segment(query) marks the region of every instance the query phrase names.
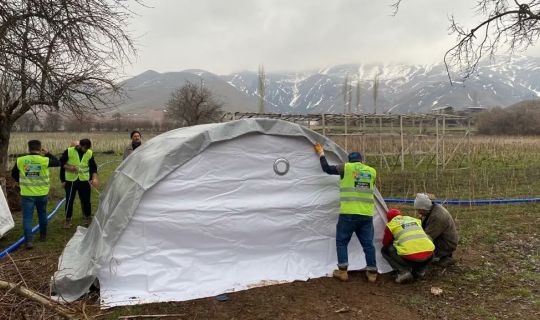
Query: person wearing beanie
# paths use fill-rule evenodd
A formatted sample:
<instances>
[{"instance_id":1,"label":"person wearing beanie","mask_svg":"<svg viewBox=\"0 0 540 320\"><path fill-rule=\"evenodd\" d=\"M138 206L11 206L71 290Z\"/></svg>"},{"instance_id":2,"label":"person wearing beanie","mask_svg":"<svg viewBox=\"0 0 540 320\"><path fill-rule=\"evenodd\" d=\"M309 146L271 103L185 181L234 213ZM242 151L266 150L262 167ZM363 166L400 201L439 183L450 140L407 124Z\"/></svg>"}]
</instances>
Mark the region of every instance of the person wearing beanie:
<instances>
[{"instance_id":1,"label":"person wearing beanie","mask_svg":"<svg viewBox=\"0 0 540 320\"><path fill-rule=\"evenodd\" d=\"M133 131L132 131L130 135L131 141L130 145L126 148L124 152L123 157L124 160L137 148L142 145L142 136L140 132L141 131L135 130Z\"/></svg>"},{"instance_id":2,"label":"person wearing beanie","mask_svg":"<svg viewBox=\"0 0 540 320\"><path fill-rule=\"evenodd\" d=\"M333 276L342 281L348 281L348 245L354 232L362 245L366 260L366 276L369 282L375 282L377 278L376 252L373 243L374 230L373 225L373 215L375 210L374 195L376 176L376 170L373 168L363 163L362 155L358 152L353 152L348 155L349 162L342 165L329 165L325 156L323 148L320 144L315 144L315 152L319 155L322 170L328 174L333 175L338 175L341 177L340 188L340 213L336 229L336 247L338 263L338 269L333 271Z\"/></svg>"},{"instance_id":3,"label":"person wearing beanie","mask_svg":"<svg viewBox=\"0 0 540 320\"><path fill-rule=\"evenodd\" d=\"M418 193L414 202L414 208L422 220L422 226L428 236L432 239L435 246L434 258L433 261L444 267L454 264L453 254L457 247L458 241L458 235L454 220L446 208L439 204L433 202L428 194L424 193Z\"/></svg>"},{"instance_id":4,"label":"person wearing beanie","mask_svg":"<svg viewBox=\"0 0 540 320\"><path fill-rule=\"evenodd\" d=\"M387 213L387 224L384 232L383 245L381 252L383 256L398 273L395 282L398 283L405 283L415 279L423 278L428 265L431 261L435 247L432 241L422 228L420 220L409 216L405 216L397 209L390 209Z\"/></svg>"}]
</instances>

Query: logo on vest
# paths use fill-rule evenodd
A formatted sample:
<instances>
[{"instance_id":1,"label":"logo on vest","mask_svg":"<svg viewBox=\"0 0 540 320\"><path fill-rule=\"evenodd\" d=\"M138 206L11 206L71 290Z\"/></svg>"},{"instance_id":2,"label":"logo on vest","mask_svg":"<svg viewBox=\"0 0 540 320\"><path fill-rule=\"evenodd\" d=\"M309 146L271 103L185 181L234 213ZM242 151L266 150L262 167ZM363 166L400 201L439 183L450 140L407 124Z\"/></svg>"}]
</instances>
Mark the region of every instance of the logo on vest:
<instances>
[{"instance_id":1,"label":"logo on vest","mask_svg":"<svg viewBox=\"0 0 540 320\"><path fill-rule=\"evenodd\" d=\"M39 176L42 168L42 166L37 164L25 164L24 167L25 176Z\"/></svg>"}]
</instances>

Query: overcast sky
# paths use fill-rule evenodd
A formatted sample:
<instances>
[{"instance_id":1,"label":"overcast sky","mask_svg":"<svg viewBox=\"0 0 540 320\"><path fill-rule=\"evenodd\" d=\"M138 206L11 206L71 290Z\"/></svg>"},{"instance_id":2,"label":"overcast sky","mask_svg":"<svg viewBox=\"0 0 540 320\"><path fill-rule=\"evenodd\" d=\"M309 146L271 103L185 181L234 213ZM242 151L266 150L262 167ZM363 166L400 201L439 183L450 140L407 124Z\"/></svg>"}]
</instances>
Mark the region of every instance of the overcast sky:
<instances>
[{"instance_id":1,"label":"overcast sky","mask_svg":"<svg viewBox=\"0 0 540 320\"><path fill-rule=\"evenodd\" d=\"M399 62L425 64L441 61L444 53L456 38L448 34L448 17L451 13L463 24L470 26L479 18L473 16L472 6L476 1L466 0L404 0L397 17L392 17L391 0L144 0L151 8L136 8L137 16L130 27L139 48L139 54L132 67L126 70L127 74L134 75L150 69L161 72L191 69L203 69L219 74L224 74L244 70L256 71L259 64L264 64L267 72L311 70L338 64L381 62ZM540 50L533 48L526 54L537 56Z\"/></svg>"}]
</instances>

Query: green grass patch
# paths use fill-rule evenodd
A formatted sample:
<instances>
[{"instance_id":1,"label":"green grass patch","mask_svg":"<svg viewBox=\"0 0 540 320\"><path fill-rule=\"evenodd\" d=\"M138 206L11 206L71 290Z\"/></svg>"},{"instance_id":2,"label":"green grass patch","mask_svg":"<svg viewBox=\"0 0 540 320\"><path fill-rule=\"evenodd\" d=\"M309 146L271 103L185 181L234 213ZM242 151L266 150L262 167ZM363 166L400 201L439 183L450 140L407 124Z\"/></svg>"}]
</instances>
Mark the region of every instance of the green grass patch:
<instances>
[{"instance_id":1,"label":"green grass patch","mask_svg":"<svg viewBox=\"0 0 540 320\"><path fill-rule=\"evenodd\" d=\"M524 298L529 298L533 296L533 292L528 288L520 287L518 288L514 288L510 290L510 294L513 296L518 296Z\"/></svg>"},{"instance_id":2,"label":"green grass patch","mask_svg":"<svg viewBox=\"0 0 540 320\"><path fill-rule=\"evenodd\" d=\"M34 251L39 251L43 250L46 252L62 250L73 234L77 225L83 225L83 219L79 200L77 196L74 204L73 221L73 227L69 229L63 229L63 225L65 220L65 205L61 206L58 212L48 224L48 240L44 244L38 241L34 241L35 246ZM50 168L51 184L51 188L48 206L48 213L50 213L58 203L65 195L65 192L60 183L59 176L59 168ZM0 248L6 248L23 236L22 219L22 214L19 212L12 212L16 226L7 233L4 237L0 239ZM98 190L101 193L104 189L107 181L114 170L118 166L119 162L112 162L101 167L98 172L100 183ZM98 165L110 161L118 161L122 160L121 156L96 154L95 158ZM98 206L99 196L98 192L92 188L92 215L96 212ZM34 225L38 225L37 218L37 214L34 209ZM39 236L34 236L34 240L38 240Z\"/></svg>"}]
</instances>

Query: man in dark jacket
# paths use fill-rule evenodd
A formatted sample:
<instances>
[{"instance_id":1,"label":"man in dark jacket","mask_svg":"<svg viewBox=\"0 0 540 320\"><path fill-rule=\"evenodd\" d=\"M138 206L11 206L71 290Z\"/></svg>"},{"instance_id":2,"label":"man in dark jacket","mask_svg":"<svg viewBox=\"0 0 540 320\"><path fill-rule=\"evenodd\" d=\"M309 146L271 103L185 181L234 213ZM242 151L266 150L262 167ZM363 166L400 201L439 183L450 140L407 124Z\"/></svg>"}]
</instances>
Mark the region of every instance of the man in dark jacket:
<instances>
[{"instance_id":1,"label":"man in dark jacket","mask_svg":"<svg viewBox=\"0 0 540 320\"><path fill-rule=\"evenodd\" d=\"M66 220L64 228L70 228L72 224L73 205L76 193L78 193L83 213L85 226L89 225L91 221L91 187L98 187L97 166L91 148L91 141L88 139L82 139L77 146L68 148L63 154L60 159L61 165L60 178L65 188L67 202L66 203Z\"/></svg>"},{"instance_id":2,"label":"man in dark jacket","mask_svg":"<svg viewBox=\"0 0 540 320\"><path fill-rule=\"evenodd\" d=\"M358 152L353 152L349 154L349 162L339 165L329 165L325 156L323 148L320 144L315 144L315 150L320 158L321 167L324 172L331 175L339 175L341 179L340 184L340 213L336 229L336 247L338 262L338 269L333 272L333 277L343 281L348 281L348 245L353 234L356 234L362 246L366 260L366 276L369 282L375 282L377 278L377 270L375 249L373 243L374 232L373 223L373 217L375 210L374 193L377 170L363 163L362 155Z\"/></svg>"},{"instance_id":3,"label":"man in dark jacket","mask_svg":"<svg viewBox=\"0 0 540 320\"><path fill-rule=\"evenodd\" d=\"M132 141L131 141L130 145L126 148L124 152L123 159L125 159L137 148L142 145L142 136L140 132L136 130L135 130L131 132L130 137Z\"/></svg>"},{"instance_id":4,"label":"man in dark jacket","mask_svg":"<svg viewBox=\"0 0 540 320\"><path fill-rule=\"evenodd\" d=\"M433 261L438 262L441 266L446 267L451 265L454 263L453 254L457 247L458 241L458 236L455 223L452 217L446 209L442 205L433 203L428 194L422 193L418 193L414 203L414 208L422 219L422 226L428 236L429 234L435 245L435 252Z\"/></svg>"}]
</instances>

